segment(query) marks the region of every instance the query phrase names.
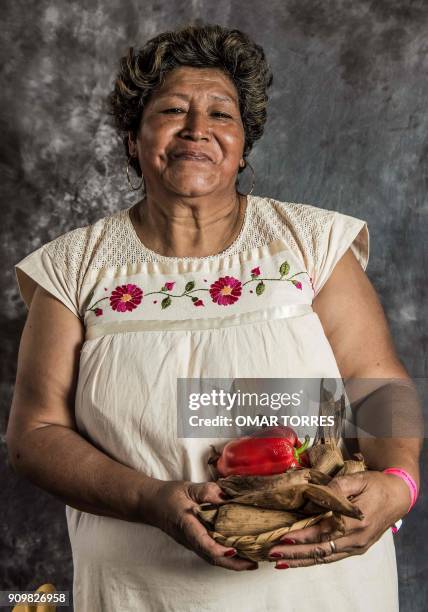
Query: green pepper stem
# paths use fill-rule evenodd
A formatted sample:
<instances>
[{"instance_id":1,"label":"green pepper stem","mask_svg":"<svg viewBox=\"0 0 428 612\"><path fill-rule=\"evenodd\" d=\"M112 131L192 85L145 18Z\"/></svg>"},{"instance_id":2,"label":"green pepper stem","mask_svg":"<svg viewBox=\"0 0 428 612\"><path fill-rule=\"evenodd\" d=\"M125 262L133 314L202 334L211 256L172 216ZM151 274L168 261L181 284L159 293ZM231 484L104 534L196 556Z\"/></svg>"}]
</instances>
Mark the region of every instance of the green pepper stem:
<instances>
[{"instance_id":1,"label":"green pepper stem","mask_svg":"<svg viewBox=\"0 0 428 612\"><path fill-rule=\"evenodd\" d=\"M296 459L299 459L300 455L306 451L309 445L310 440L310 436L308 435L305 436L305 441L299 448L295 448L294 450L294 454Z\"/></svg>"}]
</instances>

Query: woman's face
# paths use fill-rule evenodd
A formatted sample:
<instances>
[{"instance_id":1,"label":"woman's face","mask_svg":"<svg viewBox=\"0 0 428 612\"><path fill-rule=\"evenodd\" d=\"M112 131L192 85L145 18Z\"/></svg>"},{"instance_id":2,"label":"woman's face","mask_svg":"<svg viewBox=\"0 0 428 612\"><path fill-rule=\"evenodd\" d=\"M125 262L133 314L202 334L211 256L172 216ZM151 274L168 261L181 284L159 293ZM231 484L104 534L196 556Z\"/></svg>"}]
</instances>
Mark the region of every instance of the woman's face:
<instances>
[{"instance_id":1,"label":"woman's face","mask_svg":"<svg viewBox=\"0 0 428 612\"><path fill-rule=\"evenodd\" d=\"M144 109L136 142L129 136L129 148L131 156L137 154L148 192L159 195L169 192L186 196L207 195L216 191L226 191L231 188L235 189L236 175L243 155L245 135L239 108L238 92L232 81L218 69L208 68L198 68L183 66L168 72L161 87L154 91Z\"/></svg>"}]
</instances>

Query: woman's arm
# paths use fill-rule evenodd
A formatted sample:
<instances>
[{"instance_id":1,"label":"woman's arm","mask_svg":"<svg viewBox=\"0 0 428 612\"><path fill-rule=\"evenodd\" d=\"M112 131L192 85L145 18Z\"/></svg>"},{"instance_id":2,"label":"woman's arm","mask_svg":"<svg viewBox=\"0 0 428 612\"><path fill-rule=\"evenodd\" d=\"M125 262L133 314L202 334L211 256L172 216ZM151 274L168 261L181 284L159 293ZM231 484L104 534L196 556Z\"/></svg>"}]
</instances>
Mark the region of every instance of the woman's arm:
<instances>
[{"instance_id":1,"label":"woman's arm","mask_svg":"<svg viewBox=\"0 0 428 612\"><path fill-rule=\"evenodd\" d=\"M319 317L332 348L342 377L346 381L353 381L359 379L384 379L386 384L390 378L410 382L411 378L397 356L382 306L372 285L350 249L349 249L337 264L331 276L313 302L313 308ZM422 446L422 432L416 435L419 428L420 416L413 401L400 407L401 415L398 406L384 405L379 407L379 417L390 420L385 425L385 432L395 418L408 423L408 432L412 431L414 435L398 438L399 427L395 426L391 437L373 438L364 435L359 438L359 445L369 468L382 471L388 467L401 467L409 472L419 486L419 458ZM368 421L373 417L368 413L374 406L373 402L362 403L356 411L358 425ZM403 492L408 489L403 482Z\"/></svg>"},{"instance_id":2,"label":"woman's arm","mask_svg":"<svg viewBox=\"0 0 428 612\"><path fill-rule=\"evenodd\" d=\"M84 339L84 329L82 323L65 307L41 287L37 286L22 335L18 358L16 382L6 437L10 462L15 471L75 508L96 514L128 520L144 521L149 508L148 500L152 499L159 482L112 459L92 445L77 432L74 415L74 401L77 382L80 352Z\"/></svg>"}]
</instances>

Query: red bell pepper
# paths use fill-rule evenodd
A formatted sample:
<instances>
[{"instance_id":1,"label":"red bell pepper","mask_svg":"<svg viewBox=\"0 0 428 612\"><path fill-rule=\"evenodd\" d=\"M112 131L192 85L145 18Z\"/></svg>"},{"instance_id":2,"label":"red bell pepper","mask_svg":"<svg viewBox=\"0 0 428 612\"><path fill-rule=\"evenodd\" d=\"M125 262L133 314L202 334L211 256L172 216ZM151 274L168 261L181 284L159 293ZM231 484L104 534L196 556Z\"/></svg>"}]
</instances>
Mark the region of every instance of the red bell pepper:
<instances>
[{"instance_id":1,"label":"red bell pepper","mask_svg":"<svg viewBox=\"0 0 428 612\"><path fill-rule=\"evenodd\" d=\"M310 440L309 436L305 436L305 442L298 447L294 446L288 438L272 437L276 434L271 432L269 436L263 437L259 435L249 436L230 441L225 446L216 463L217 470L221 476L226 477L230 475L268 475L281 473L293 468L303 467L301 457L307 449Z\"/></svg>"},{"instance_id":2,"label":"red bell pepper","mask_svg":"<svg viewBox=\"0 0 428 612\"><path fill-rule=\"evenodd\" d=\"M261 437L265 438L270 437L286 438L291 442L294 447L299 448L301 447L302 443L300 442L296 433L291 427L281 425L277 425L279 426L264 427L251 435L251 437ZM302 467L311 467L309 456L307 452L303 452L300 456L300 462Z\"/></svg>"},{"instance_id":3,"label":"red bell pepper","mask_svg":"<svg viewBox=\"0 0 428 612\"><path fill-rule=\"evenodd\" d=\"M291 442L294 447L300 444L296 433L291 427L279 425L277 426L263 427L259 430L258 430L249 437L277 438L282 438L287 439Z\"/></svg>"}]
</instances>

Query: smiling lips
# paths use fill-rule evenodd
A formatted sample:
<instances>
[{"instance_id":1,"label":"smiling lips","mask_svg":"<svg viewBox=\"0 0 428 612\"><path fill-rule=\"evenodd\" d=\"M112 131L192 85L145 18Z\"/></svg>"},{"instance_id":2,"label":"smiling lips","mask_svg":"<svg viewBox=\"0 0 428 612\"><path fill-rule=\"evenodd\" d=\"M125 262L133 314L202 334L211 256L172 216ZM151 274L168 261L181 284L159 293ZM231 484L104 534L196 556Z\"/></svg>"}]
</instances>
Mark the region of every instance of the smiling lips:
<instances>
[{"instance_id":1,"label":"smiling lips","mask_svg":"<svg viewBox=\"0 0 428 612\"><path fill-rule=\"evenodd\" d=\"M183 150L173 153L171 157L175 161L191 161L208 162L212 161L210 157L204 153L198 151L186 150Z\"/></svg>"}]
</instances>

